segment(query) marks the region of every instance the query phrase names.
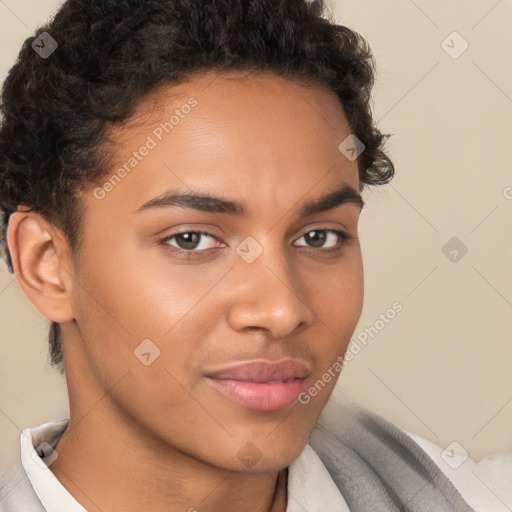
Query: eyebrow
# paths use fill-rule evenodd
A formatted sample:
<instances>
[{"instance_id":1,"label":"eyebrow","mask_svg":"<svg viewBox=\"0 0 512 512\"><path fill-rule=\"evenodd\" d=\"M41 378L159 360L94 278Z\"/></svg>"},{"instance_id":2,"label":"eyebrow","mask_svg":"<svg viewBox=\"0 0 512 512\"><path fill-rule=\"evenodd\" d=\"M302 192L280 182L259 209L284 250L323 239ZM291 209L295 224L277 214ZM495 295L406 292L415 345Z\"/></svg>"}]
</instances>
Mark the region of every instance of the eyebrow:
<instances>
[{"instance_id":1,"label":"eyebrow","mask_svg":"<svg viewBox=\"0 0 512 512\"><path fill-rule=\"evenodd\" d=\"M155 208L180 207L214 213L220 213L238 216L247 216L248 211L244 204L237 201L227 199L207 194L196 193L192 191L183 192L170 190L154 198L144 204L135 211L137 212L144 211ZM360 194L354 189L346 184L342 184L331 192L321 197L304 202L299 211L299 216L304 217L309 216L333 209L339 206L350 203L357 205L361 211L365 204Z\"/></svg>"}]
</instances>

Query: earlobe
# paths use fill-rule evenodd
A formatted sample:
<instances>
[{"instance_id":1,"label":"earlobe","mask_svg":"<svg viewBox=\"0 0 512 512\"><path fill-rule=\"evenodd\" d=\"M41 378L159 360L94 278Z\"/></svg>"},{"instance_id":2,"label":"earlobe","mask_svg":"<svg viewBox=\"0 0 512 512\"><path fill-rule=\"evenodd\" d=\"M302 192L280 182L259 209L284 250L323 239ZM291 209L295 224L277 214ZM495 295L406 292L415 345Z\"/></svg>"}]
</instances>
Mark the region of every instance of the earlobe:
<instances>
[{"instance_id":1,"label":"earlobe","mask_svg":"<svg viewBox=\"0 0 512 512\"><path fill-rule=\"evenodd\" d=\"M70 297L72 279L69 269L64 269L67 263L63 258L66 253L63 238L58 236L57 229L44 220L38 213L18 211L11 215L7 229L7 241L17 281L27 296L38 310L48 319L60 323L72 320L74 317ZM70 279L62 280L62 274L68 275ZM59 243L60 250L56 250Z\"/></svg>"}]
</instances>

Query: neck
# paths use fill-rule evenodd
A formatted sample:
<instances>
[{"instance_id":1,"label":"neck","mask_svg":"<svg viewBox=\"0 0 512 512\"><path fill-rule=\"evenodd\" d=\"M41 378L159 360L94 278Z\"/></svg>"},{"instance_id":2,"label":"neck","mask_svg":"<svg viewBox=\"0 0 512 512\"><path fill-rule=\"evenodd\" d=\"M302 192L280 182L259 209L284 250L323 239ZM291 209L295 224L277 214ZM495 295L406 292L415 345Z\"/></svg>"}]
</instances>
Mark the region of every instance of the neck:
<instances>
[{"instance_id":1,"label":"neck","mask_svg":"<svg viewBox=\"0 0 512 512\"><path fill-rule=\"evenodd\" d=\"M51 466L52 472L80 504L90 512L112 512L120 510L127 512L146 510L154 512L196 511L207 510L214 512L285 512L287 499L287 470L255 473L246 473L231 471L210 465L157 440L139 430L125 418L98 404L93 413L78 418L71 413L69 424L57 447L58 457Z\"/></svg>"}]
</instances>

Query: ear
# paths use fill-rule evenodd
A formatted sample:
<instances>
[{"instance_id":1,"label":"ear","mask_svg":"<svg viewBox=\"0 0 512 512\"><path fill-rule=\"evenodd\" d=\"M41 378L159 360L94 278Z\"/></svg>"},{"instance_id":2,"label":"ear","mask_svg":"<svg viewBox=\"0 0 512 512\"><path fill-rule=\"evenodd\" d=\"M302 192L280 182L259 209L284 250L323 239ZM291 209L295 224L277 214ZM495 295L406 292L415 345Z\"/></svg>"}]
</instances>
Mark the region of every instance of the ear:
<instances>
[{"instance_id":1,"label":"ear","mask_svg":"<svg viewBox=\"0 0 512 512\"><path fill-rule=\"evenodd\" d=\"M67 322L74 318L73 310L70 298L71 287L73 280L69 246L61 232L39 214L19 209L10 216L7 231L7 241L16 277L22 289L37 309L49 320L59 323Z\"/></svg>"}]
</instances>

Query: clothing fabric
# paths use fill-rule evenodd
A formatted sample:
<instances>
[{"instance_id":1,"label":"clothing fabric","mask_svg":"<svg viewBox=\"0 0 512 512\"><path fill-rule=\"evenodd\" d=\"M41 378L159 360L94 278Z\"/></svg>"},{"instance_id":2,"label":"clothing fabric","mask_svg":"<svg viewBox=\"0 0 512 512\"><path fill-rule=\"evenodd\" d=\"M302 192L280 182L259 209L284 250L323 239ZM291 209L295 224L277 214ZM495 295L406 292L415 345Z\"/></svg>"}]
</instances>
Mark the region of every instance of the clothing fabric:
<instances>
[{"instance_id":1,"label":"clothing fabric","mask_svg":"<svg viewBox=\"0 0 512 512\"><path fill-rule=\"evenodd\" d=\"M485 480L478 486L474 478L479 476L469 458L455 471L447 471L446 463L442 460L440 447L404 430L374 413L338 397L331 396L302 453L288 468L288 512L509 512L512 496L512 456L492 459L497 465L486 467L490 476L493 468L499 468L500 474L494 474L496 490L501 487L499 496L484 488ZM20 454L1 477L0 512L81 512L85 510L62 485L51 471L53 452L68 423L67 418L24 430L20 436Z\"/></svg>"},{"instance_id":2,"label":"clothing fabric","mask_svg":"<svg viewBox=\"0 0 512 512\"><path fill-rule=\"evenodd\" d=\"M35 428L26 428L20 435L20 456L21 466L15 472L11 471L11 483L15 485L4 498L0 493L0 510L7 512L86 512L85 508L72 496L51 471L51 464L55 459L58 451L57 446L69 423L69 418L47 422ZM285 512L323 512L330 510L350 512L336 485L318 456L310 446L306 445L299 457L288 468L288 504Z\"/></svg>"},{"instance_id":3,"label":"clothing fabric","mask_svg":"<svg viewBox=\"0 0 512 512\"><path fill-rule=\"evenodd\" d=\"M351 512L475 512L463 498L449 479L417 443L399 427L372 412L339 399L333 396L324 409L316 425L309 442L321 459L340 490Z\"/></svg>"},{"instance_id":4,"label":"clothing fabric","mask_svg":"<svg viewBox=\"0 0 512 512\"><path fill-rule=\"evenodd\" d=\"M443 471L467 502L478 512L512 512L512 450L493 453L486 456L477 462L461 449L462 453L455 453L452 442L446 450L432 442L417 435L409 433L408 435L416 442Z\"/></svg>"}]
</instances>

